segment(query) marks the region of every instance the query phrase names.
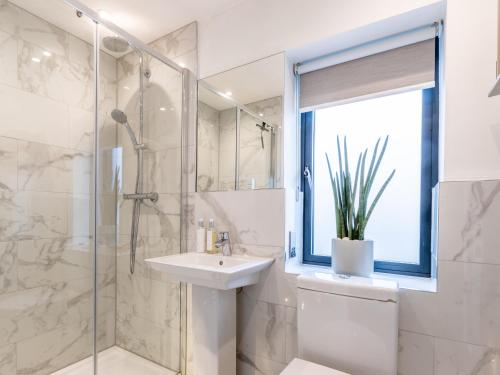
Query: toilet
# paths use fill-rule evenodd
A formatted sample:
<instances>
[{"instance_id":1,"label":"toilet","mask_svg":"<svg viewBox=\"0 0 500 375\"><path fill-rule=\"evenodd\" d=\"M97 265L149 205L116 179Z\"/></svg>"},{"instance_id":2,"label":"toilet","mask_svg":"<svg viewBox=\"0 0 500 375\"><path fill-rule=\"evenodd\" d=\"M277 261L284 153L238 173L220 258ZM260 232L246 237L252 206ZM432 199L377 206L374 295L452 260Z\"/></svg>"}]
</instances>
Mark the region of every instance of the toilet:
<instances>
[{"instance_id":1,"label":"toilet","mask_svg":"<svg viewBox=\"0 0 500 375\"><path fill-rule=\"evenodd\" d=\"M310 272L297 277L298 339L298 358L294 359L283 371L280 375L397 375L398 327L398 284L393 281L342 275L325 272Z\"/></svg>"}]
</instances>

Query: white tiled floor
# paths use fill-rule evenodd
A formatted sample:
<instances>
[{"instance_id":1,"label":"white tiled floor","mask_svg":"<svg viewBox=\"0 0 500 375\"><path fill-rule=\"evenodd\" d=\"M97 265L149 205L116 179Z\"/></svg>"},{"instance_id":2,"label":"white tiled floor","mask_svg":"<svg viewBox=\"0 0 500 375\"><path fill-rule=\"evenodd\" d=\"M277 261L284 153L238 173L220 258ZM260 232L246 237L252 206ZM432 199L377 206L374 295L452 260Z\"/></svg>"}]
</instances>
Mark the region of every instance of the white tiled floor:
<instances>
[{"instance_id":1,"label":"white tiled floor","mask_svg":"<svg viewBox=\"0 0 500 375\"><path fill-rule=\"evenodd\" d=\"M121 348L115 346L99 353L98 360L98 375L176 375L176 372L169 370ZM92 375L92 359L88 358L53 373L52 375Z\"/></svg>"}]
</instances>

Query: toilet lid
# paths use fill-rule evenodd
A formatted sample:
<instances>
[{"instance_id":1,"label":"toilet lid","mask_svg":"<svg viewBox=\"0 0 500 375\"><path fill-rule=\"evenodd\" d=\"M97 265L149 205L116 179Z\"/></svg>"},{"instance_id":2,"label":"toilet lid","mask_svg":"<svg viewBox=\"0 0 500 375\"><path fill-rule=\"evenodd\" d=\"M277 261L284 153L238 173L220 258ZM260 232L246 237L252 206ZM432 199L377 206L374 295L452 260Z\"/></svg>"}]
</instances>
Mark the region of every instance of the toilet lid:
<instances>
[{"instance_id":1,"label":"toilet lid","mask_svg":"<svg viewBox=\"0 0 500 375\"><path fill-rule=\"evenodd\" d=\"M310 362L295 358L281 373L280 375L308 375L312 374L317 375L349 375L349 374L329 368Z\"/></svg>"}]
</instances>

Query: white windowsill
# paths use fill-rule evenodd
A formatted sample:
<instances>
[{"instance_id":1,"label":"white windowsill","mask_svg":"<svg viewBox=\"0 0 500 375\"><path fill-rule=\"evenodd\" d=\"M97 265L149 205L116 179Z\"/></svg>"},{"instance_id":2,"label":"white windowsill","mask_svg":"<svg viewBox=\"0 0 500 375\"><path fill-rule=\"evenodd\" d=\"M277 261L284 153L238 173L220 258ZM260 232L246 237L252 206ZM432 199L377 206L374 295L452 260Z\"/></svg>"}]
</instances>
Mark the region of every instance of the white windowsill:
<instances>
[{"instance_id":1,"label":"white windowsill","mask_svg":"<svg viewBox=\"0 0 500 375\"><path fill-rule=\"evenodd\" d=\"M390 280L398 282L399 288L427 292L437 292L437 282L436 278L429 278L409 276L375 272L372 277L374 278ZM318 271L330 273L333 273L332 267L324 266L303 264L292 261L286 261L285 272L287 273L299 275L308 271Z\"/></svg>"}]
</instances>

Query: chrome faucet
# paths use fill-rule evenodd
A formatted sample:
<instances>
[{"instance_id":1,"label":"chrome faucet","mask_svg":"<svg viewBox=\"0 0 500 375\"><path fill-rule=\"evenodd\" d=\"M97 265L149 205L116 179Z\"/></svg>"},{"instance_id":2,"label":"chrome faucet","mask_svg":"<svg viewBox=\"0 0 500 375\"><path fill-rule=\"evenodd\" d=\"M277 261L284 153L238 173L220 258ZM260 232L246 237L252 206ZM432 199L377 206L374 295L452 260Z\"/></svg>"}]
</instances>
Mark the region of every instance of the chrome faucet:
<instances>
[{"instance_id":1,"label":"chrome faucet","mask_svg":"<svg viewBox=\"0 0 500 375\"><path fill-rule=\"evenodd\" d=\"M229 232L220 232L218 238L217 243L216 241L215 246L217 249L222 248L222 255L225 256L231 256L232 252L230 239Z\"/></svg>"}]
</instances>

